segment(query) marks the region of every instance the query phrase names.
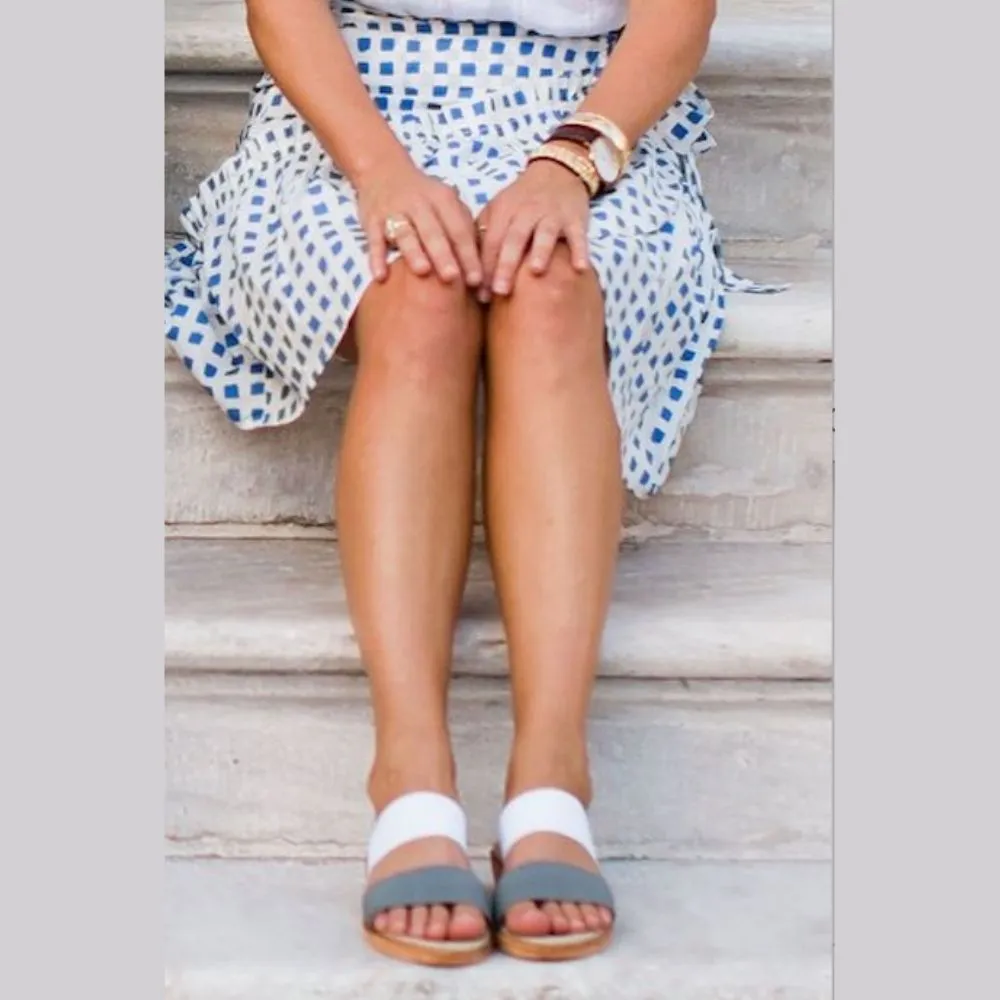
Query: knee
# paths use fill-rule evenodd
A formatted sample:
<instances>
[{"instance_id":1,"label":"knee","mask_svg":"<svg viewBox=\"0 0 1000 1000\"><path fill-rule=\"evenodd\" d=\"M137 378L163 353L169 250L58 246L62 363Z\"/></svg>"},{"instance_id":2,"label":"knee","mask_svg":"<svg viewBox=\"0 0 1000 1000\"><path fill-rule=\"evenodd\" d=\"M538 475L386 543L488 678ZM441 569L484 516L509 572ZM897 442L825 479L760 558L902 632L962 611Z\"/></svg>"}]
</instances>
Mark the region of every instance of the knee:
<instances>
[{"instance_id":1,"label":"knee","mask_svg":"<svg viewBox=\"0 0 1000 1000\"><path fill-rule=\"evenodd\" d=\"M418 277L401 262L401 266L392 268L391 276L383 288L387 303L369 323L364 333L361 359L392 370L394 376L422 382L438 382L446 378L466 377L476 371L481 347L479 311L467 287L460 281L445 283L434 276Z\"/></svg>"},{"instance_id":2,"label":"knee","mask_svg":"<svg viewBox=\"0 0 1000 1000\"><path fill-rule=\"evenodd\" d=\"M535 275L525 263L518 270L510 296L493 312L495 322L491 323L490 351L504 351L531 359L533 364L549 359L564 372L576 363L589 364L598 360L603 366L604 320L603 298L594 272L590 270L581 273L572 266L567 248L559 246L545 274Z\"/></svg>"}]
</instances>

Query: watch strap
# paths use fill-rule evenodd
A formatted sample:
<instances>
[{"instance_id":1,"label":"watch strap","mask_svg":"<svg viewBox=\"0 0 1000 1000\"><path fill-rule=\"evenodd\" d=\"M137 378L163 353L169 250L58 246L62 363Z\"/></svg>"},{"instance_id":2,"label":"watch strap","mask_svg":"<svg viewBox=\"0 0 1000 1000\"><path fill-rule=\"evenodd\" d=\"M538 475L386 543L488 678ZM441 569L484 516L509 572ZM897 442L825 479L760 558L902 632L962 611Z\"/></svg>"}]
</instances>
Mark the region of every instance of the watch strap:
<instances>
[{"instance_id":1,"label":"watch strap","mask_svg":"<svg viewBox=\"0 0 1000 1000\"><path fill-rule=\"evenodd\" d=\"M550 140L562 140L577 143L588 147L595 140L604 135L595 128L587 124L569 122L559 125L550 136Z\"/></svg>"}]
</instances>

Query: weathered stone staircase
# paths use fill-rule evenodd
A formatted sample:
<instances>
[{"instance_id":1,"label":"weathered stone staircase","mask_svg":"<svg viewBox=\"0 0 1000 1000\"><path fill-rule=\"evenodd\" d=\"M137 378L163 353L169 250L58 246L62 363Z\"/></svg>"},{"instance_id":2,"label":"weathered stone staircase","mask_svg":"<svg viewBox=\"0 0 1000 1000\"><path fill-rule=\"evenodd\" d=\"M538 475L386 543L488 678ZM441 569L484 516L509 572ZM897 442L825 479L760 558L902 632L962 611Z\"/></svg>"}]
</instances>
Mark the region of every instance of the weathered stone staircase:
<instances>
[{"instance_id":1,"label":"weathered stone staircase","mask_svg":"<svg viewBox=\"0 0 1000 1000\"><path fill-rule=\"evenodd\" d=\"M583 963L538 967L497 957L475 969L437 973L379 959L364 948L357 928L363 852L370 819L363 786L372 738L364 687L337 568L331 475L351 373L333 365L305 416L290 427L250 434L236 430L171 357L166 355L167 995L172 1000L375 1000L416 997L450 1000L824 1000L831 996L831 579L832 463L830 241L830 0L720 0L720 16L700 83L716 106L718 147L701 164L713 208L739 271L794 283L782 296L734 296L723 348L710 366L698 414L662 496L628 506L620 569L594 707L595 830L621 909L618 940L609 952ZM176 231L181 201L233 146L257 64L244 29L241 0L167 0L166 232ZM508 732L503 636L482 551L475 558L458 638L452 712L461 783L478 859L492 840Z\"/></svg>"}]
</instances>

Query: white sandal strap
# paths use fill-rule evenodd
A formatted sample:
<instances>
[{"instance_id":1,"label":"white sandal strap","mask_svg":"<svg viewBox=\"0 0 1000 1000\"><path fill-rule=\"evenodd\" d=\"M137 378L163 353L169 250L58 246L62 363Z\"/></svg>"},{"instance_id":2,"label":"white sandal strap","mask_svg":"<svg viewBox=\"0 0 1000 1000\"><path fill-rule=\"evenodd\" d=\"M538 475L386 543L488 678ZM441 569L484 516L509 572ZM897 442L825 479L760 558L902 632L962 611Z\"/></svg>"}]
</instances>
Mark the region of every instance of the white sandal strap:
<instances>
[{"instance_id":1,"label":"white sandal strap","mask_svg":"<svg viewBox=\"0 0 1000 1000\"><path fill-rule=\"evenodd\" d=\"M525 792L511 800L501 812L499 824L499 845L503 860L518 841L531 834L544 832L559 834L573 840L585 848L596 862L597 855L586 810L581 802L571 794L558 788L540 788Z\"/></svg>"},{"instance_id":2,"label":"white sandal strap","mask_svg":"<svg viewBox=\"0 0 1000 1000\"><path fill-rule=\"evenodd\" d=\"M464 811L457 801L440 793L428 792L415 792L400 796L383 809L376 819L368 844L367 865L369 871L392 851L404 844L427 837L446 837L457 843L463 850L467 850L467 821Z\"/></svg>"}]
</instances>

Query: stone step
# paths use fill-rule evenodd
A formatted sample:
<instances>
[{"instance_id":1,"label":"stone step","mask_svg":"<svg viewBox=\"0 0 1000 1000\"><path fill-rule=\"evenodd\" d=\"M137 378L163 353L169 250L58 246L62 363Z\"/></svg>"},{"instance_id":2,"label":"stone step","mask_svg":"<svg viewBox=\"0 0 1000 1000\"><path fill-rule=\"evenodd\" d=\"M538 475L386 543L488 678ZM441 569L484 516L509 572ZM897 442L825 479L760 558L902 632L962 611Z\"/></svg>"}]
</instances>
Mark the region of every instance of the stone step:
<instances>
[{"instance_id":1,"label":"stone step","mask_svg":"<svg viewBox=\"0 0 1000 1000\"><path fill-rule=\"evenodd\" d=\"M711 46L704 67L706 76L741 74L755 76L829 78L832 70L832 0L720 0ZM167 0L165 8L165 66L168 73L222 73L257 72L260 64L246 29L245 0Z\"/></svg>"},{"instance_id":2,"label":"stone step","mask_svg":"<svg viewBox=\"0 0 1000 1000\"><path fill-rule=\"evenodd\" d=\"M805 527L827 530L832 522L832 475L831 292L829 259L822 256L809 261L768 259L733 263L752 276L793 281L793 288L777 296L734 295L722 347L708 368L697 418L688 433L664 491L645 501L629 497L626 525L637 532L676 529L785 532ZM165 518L168 524L329 525L333 522L333 470L353 369L334 363L323 376L304 415L290 426L249 432L235 428L165 346L166 476Z\"/></svg>"},{"instance_id":3,"label":"stone step","mask_svg":"<svg viewBox=\"0 0 1000 1000\"><path fill-rule=\"evenodd\" d=\"M595 831L610 856L628 858L824 858L829 854L830 704L828 681L830 661L830 552L828 546L653 541L624 549L605 639L590 733L592 764L598 795L594 808ZM166 543L165 661L167 672L166 744L168 853L185 856L326 858L361 856L371 819L363 790L372 736L367 693L344 604L334 545L315 541L172 539ZM481 854L489 843L510 735L504 642L483 552L476 551L458 635L451 707L452 730L474 848Z\"/></svg>"},{"instance_id":4,"label":"stone step","mask_svg":"<svg viewBox=\"0 0 1000 1000\"><path fill-rule=\"evenodd\" d=\"M600 679L591 713L590 758L596 796L591 811L595 835L606 857L630 859L828 859L831 833L831 711L827 682L685 682ZM168 675L166 704L166 850L170 856L309 859L362 858L372 818L364 787L373 747L366 680L313 675ZM507 681L462 677L453 681L450 712L461 794L469 816L471 848L477 856L484 856L494 836L511 734Z\"/></svg>"},{"instance_id":5,"label":"stone step","mask_svg":"<svg viewBox=\"0 0 1000 1000\"><path fill-rule=\"evenodd\" d=\"M827 544L730 543L665 540L649 540L622 550L599 668L603 677L626 679L738 679L825 680L831 675L831 547ZM358 648L348 618L336 547L328 541L170 538L166 543L165 658L168 672L359 676ZM454 673L482 678L507 676L506 647L485 552L475 547L455 644Z\"/></svg>"},{"instance_id":6,"label":"stone step","mask_svg":"<svg viewBox=\"0 0 1000 1000\"><path fill-rule=\"evenodd\" d=\"M441 970L414 967L377 956L364 945L358 927L363 874L359 863L299 864L177 861L167 864L165 930L166 1000L406 1000L418 997L436 1000L666 1000L829 1000L832 996L832 876L828 863L750 863L732 864L608 863L605 868L619 908L616 940L605 953L580 963L532 964L497 955L471 969Z\"/></svg>"}]
</instances>

